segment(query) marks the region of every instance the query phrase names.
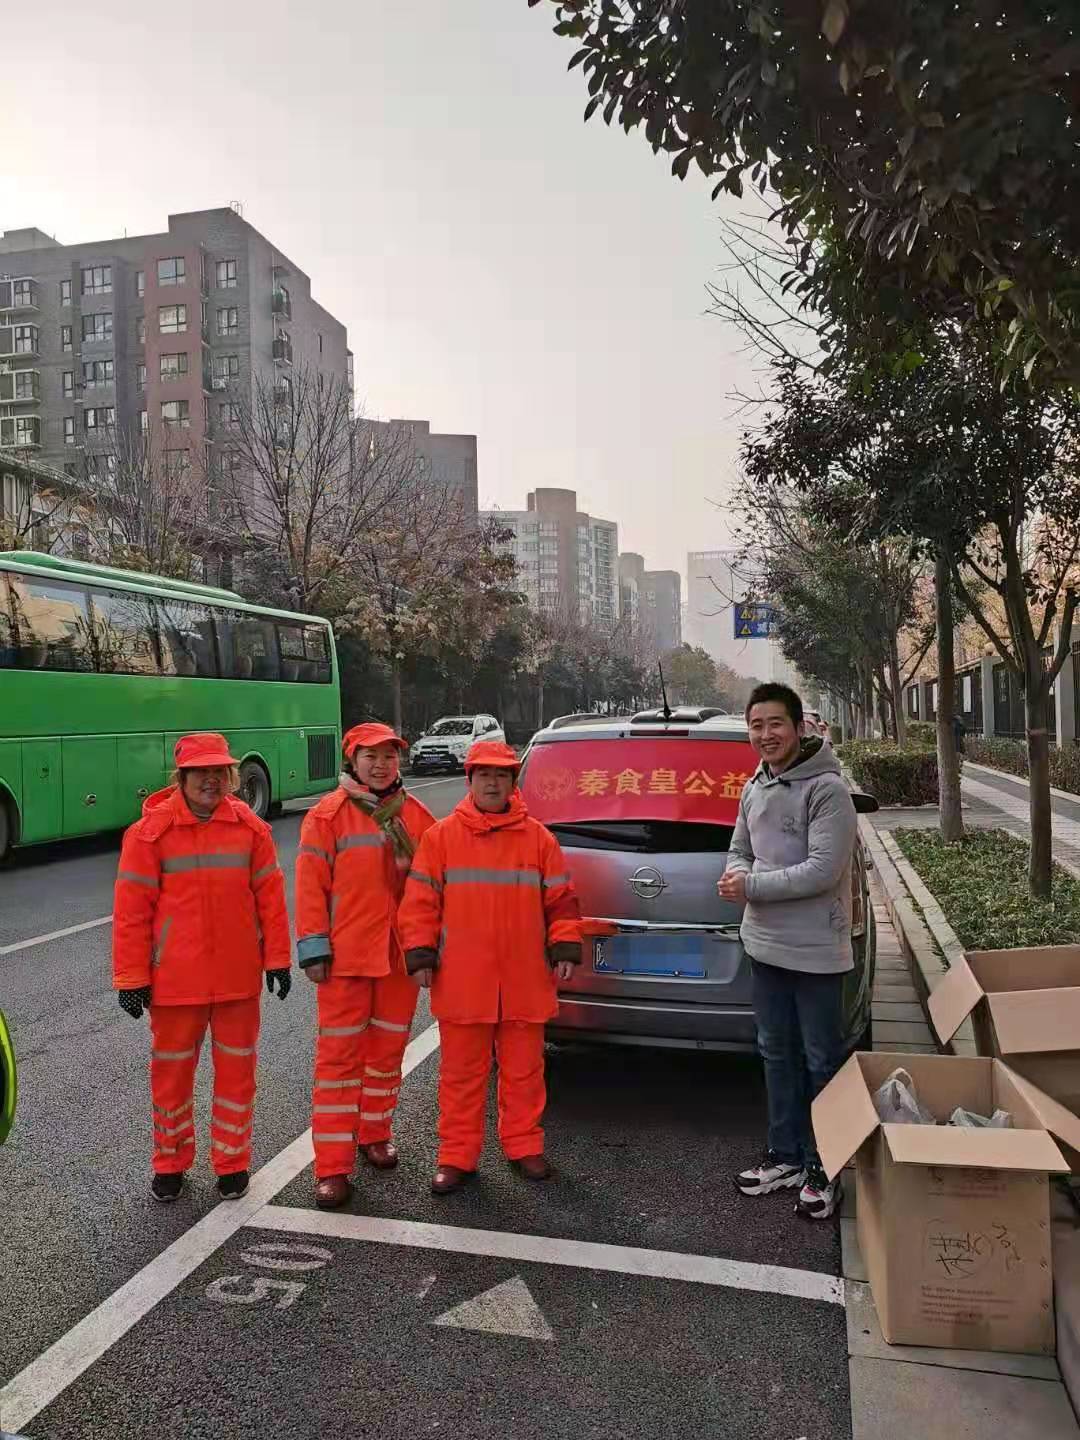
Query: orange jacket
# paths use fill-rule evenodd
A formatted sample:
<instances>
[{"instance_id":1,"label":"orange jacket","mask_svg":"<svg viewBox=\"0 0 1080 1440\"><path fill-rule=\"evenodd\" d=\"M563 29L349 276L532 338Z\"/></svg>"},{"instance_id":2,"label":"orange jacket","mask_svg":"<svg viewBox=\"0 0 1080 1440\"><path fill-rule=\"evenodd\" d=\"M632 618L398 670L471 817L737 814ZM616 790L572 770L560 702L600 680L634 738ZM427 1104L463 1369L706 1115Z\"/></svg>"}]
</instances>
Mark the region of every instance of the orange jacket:
<instances>
[{"instance_id":1,"label":"orange jacket","mask_svg":"<svg viewBox=\"0 0 1080 1440\"><path fill-rule=\"evenodd\" d=\"M396 862L392 845L374 820L340 787L320 800L303 818L296 867L297 958L302 967L331 958L335 975L378 976L390 973L392 950L397 970L403 967L397 932L397 911L406 877ZM408 795L400 816L415 843L435 821L423 803Z\"/></svg>"},{"instance_id":2,"label":"orange jacket","mask_svg":"<svg viewBox=\"0 0 1080 1440\"><path fill-rule=\"evenodd\" d=\"M240 800L226 796L208 821L200 821L189 809L178 788L173 785L146 798L142 815L125 833L115 888L113 930L114 987L119 990L151 986L153 1004L202 1004L250 998L260 994L263 971L290 967L290 935L284 885L270 828Z\"/></svg>"},{"instance_id":3,"label":"orange jacket","mask_svg":"<svg viewBox=\"0 0 1080 1440\"><path fill-rule=\"evenodd\" d=\"M432 1014L449 1023L492 1023L499 1020L542 1022L557 1013L557 993L546 948L559 942L580 942L580 909L558 841L540 822L531 819L517 791L506 814L485 814L467 797L425 835L409 875L399 917L404 948L439 952L432 992Z\"/></svg>"}]
</instances>

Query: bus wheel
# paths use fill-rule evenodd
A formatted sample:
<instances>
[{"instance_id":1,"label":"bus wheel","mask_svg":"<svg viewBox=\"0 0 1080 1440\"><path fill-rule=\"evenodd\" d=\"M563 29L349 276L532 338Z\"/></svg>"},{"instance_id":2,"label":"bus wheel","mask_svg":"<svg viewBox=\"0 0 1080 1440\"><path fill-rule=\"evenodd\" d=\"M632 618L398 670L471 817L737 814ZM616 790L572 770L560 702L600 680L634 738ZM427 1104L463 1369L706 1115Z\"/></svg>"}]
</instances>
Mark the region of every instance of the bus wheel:
<instances>
[{"instance_id":1,"label":"bus wheel","mask_svg":"<svg viewBox=\"0 0 1080 1440\"><path fill-rule=\"evenodd\" d=\"M266 819L269 813L271 802L271 789L269 779L261 764L254 760L247 760L240 765L240 798L262 819Z\"/></svg>"}]
</instances>

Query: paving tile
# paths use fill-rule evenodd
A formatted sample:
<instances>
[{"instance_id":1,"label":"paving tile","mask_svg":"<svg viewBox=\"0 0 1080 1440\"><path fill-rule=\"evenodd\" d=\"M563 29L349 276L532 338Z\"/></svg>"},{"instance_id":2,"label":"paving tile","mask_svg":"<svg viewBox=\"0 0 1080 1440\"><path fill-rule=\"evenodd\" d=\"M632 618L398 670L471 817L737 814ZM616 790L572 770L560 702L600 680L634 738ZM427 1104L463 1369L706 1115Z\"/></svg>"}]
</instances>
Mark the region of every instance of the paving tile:
<instances>
[{"instance_id":1,"label":"paving tile","mask_svg":"<svg viewBox=\"0 0 1080 1440\"><path fill-rule=\"evenodd\" d=\"M974 1370L1003 1375L1024 1376L1044 1380L1060 1380L1057 1361L1051 1356L1013 1354L1001 1352L893 1345L888 1344L882 1336L869 1285L854 1278L845 1287L849 1354L926 1366L943 1366L951 1369ZM853 1239L847 1243L857 1253L850 1257L852 1264L862 1267L862 1259L858 1252L857 1227L851 1220ZM844 1274L848 1276L849 1248L844 1248Z\"/></svg>"},{"instance_id":2,"label":"paving tile","mask_svg":"<svg viewBox=\"0 0 1080 1440\"><path fill-rule=\"evenodd\" d=\"M854 1281L865 1283L868 1278L865 1266L858 1243L857 1232L857 1222L855 1218L840 1218L842 1253L842 1273L846 1283Z\"/></svg>"},{"instance_id":3,"label":"paving tile","mask_svg":"<svg viewBox=\"0 0 1080 1440\"><path fill-rule=\"evenodd\" d=\"M903 1022L916 1022L926 1024L922 1008L917 1002L901 1003L886 1000L875 995L872 1004L872 1015L875 1020Z\"/></svg>"},{"instance_id":4,"label":"paving tile","mask_svg":"<svg viewBox=\"0 0 1080 1440\"><path fill-rule=\"evenodd\" d=\"M1061 1382L942 1368L854 1356L849 1361L853 1440L957 1440L1078 1440L1080 1431Z\"/></svg>"},{"instance_id":5,"label":"paving tile","mask_svg":"<svg viewBox=\"0 0 1080 1440\"><path fill-rule=\"evenodd\" d=\"M874 1051L885 1051L891 1053L906 1054L910 1053L927 1054L940 1054L937 1045L929 1038L926 1043L910 1042L879 1042L875 1037Z\"/></svg>"},{"instance_id":6,"label":"paving tile","mask_svg":"<svg viewBox=\"0 0 1080 1440\"><path fill-rule=\"evenodd\" d=\"M856 1186L853 1179L845 1183L841 1204L840 1215L842 1220L854 1220L856 1213Z\"/></svg>"},{"instance_id":7,"label":"paving tile","mask_svg":"<svg viewBox=\"0 0 1080 1440\"><path fill-rule=\"evenodd\" d=\"M911 975L907 970L885 971L878 970L875 975L875 989L879 987L900 988L915 988Z\"/></svg>"},{"instance_id":8,"label":"paving tile","mask_svg":"<svg viewBox=\"0 0 1080 1440\"><path fill-rule=\"evenodd\" d=\"M930 1033L925 1021L914 1023L910 1021L893 1021L885 1020L879 1021L875 1019L874 1024L875 1042L887 1043L922 1043Z\"/></svg>"}]
</instances>

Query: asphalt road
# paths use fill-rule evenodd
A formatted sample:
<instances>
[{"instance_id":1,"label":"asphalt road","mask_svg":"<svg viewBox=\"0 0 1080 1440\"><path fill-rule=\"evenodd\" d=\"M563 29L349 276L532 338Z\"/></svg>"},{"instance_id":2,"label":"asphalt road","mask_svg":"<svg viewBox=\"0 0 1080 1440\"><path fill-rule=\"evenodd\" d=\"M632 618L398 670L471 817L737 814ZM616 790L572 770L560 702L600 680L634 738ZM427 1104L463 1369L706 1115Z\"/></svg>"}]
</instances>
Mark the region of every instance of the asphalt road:
<instances>
[{"instance_id":1,"label":"asphalt road","mask_svg":"<svg viewBox=\"0 0 1080 1440\"><path fill-rule=\"evenodd\" d=\"M794 1219L790 1196L750 1202L736 1195L729 1176L758 1153L764 1116L760 1071L753 1060L679 1052L561 1047L548 1051L548 1148L559 1173L547 1186L531 1186L510 1170L490 1141L478 1180L441 1202L430 1196L438 1054L424 996L414 1026L415 1067L404 1082L395 1130L404 1161L392 1175L364 1172L350 1210L328 1220L313 1209L311 1169L295 1143L308 1127L314 1024L313 988L299 980L286 1003L265 999L253 1168L270 1165L238 1207L219 1203L207 1162L208 1064L199 1070L200 1157L181 1202L161 1208L149 1199L148 1031L118 1010L110 985L108 924L9 951L3 948L108 915L118 836L28 852L0 874L0 1002L14 1031L22 1083L17 1127L0 1154L0 1386L13 1379L0 1427L51 1440L193 1440L197 1437L412 1437L423 1434L607 1437L774 1434L784 1440L842 1440L850 1431L844 1309L832 1292L840 1267L838 1232ZM461 794L461 780L416 784L435 814L446 814ZM273 828L289 884L301 817L287 813Z\"/></svg>"}]
</instances>

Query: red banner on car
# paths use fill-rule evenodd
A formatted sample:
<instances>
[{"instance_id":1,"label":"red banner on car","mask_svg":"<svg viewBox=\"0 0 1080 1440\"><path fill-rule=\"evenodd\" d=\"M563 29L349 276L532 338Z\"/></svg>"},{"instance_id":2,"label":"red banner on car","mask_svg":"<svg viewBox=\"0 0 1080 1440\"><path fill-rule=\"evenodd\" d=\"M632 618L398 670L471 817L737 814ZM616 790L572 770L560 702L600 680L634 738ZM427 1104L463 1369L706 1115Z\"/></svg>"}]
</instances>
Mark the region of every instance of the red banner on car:
<instances>
[{"instance_id":1,"label":"red banner on car","mask_svg":"<svg viewBox=\"0 0 1080 1440\"><path fill-rule=\"evenodd\" d=\"M538 744L530 751L523 781L523 795L531 815L546 824L615 820L658 820L735 825L741 791L756 769L757 759L749 743L737 741L708 741L686 737L661 736Z\"/></svg>"}]
</instances>

